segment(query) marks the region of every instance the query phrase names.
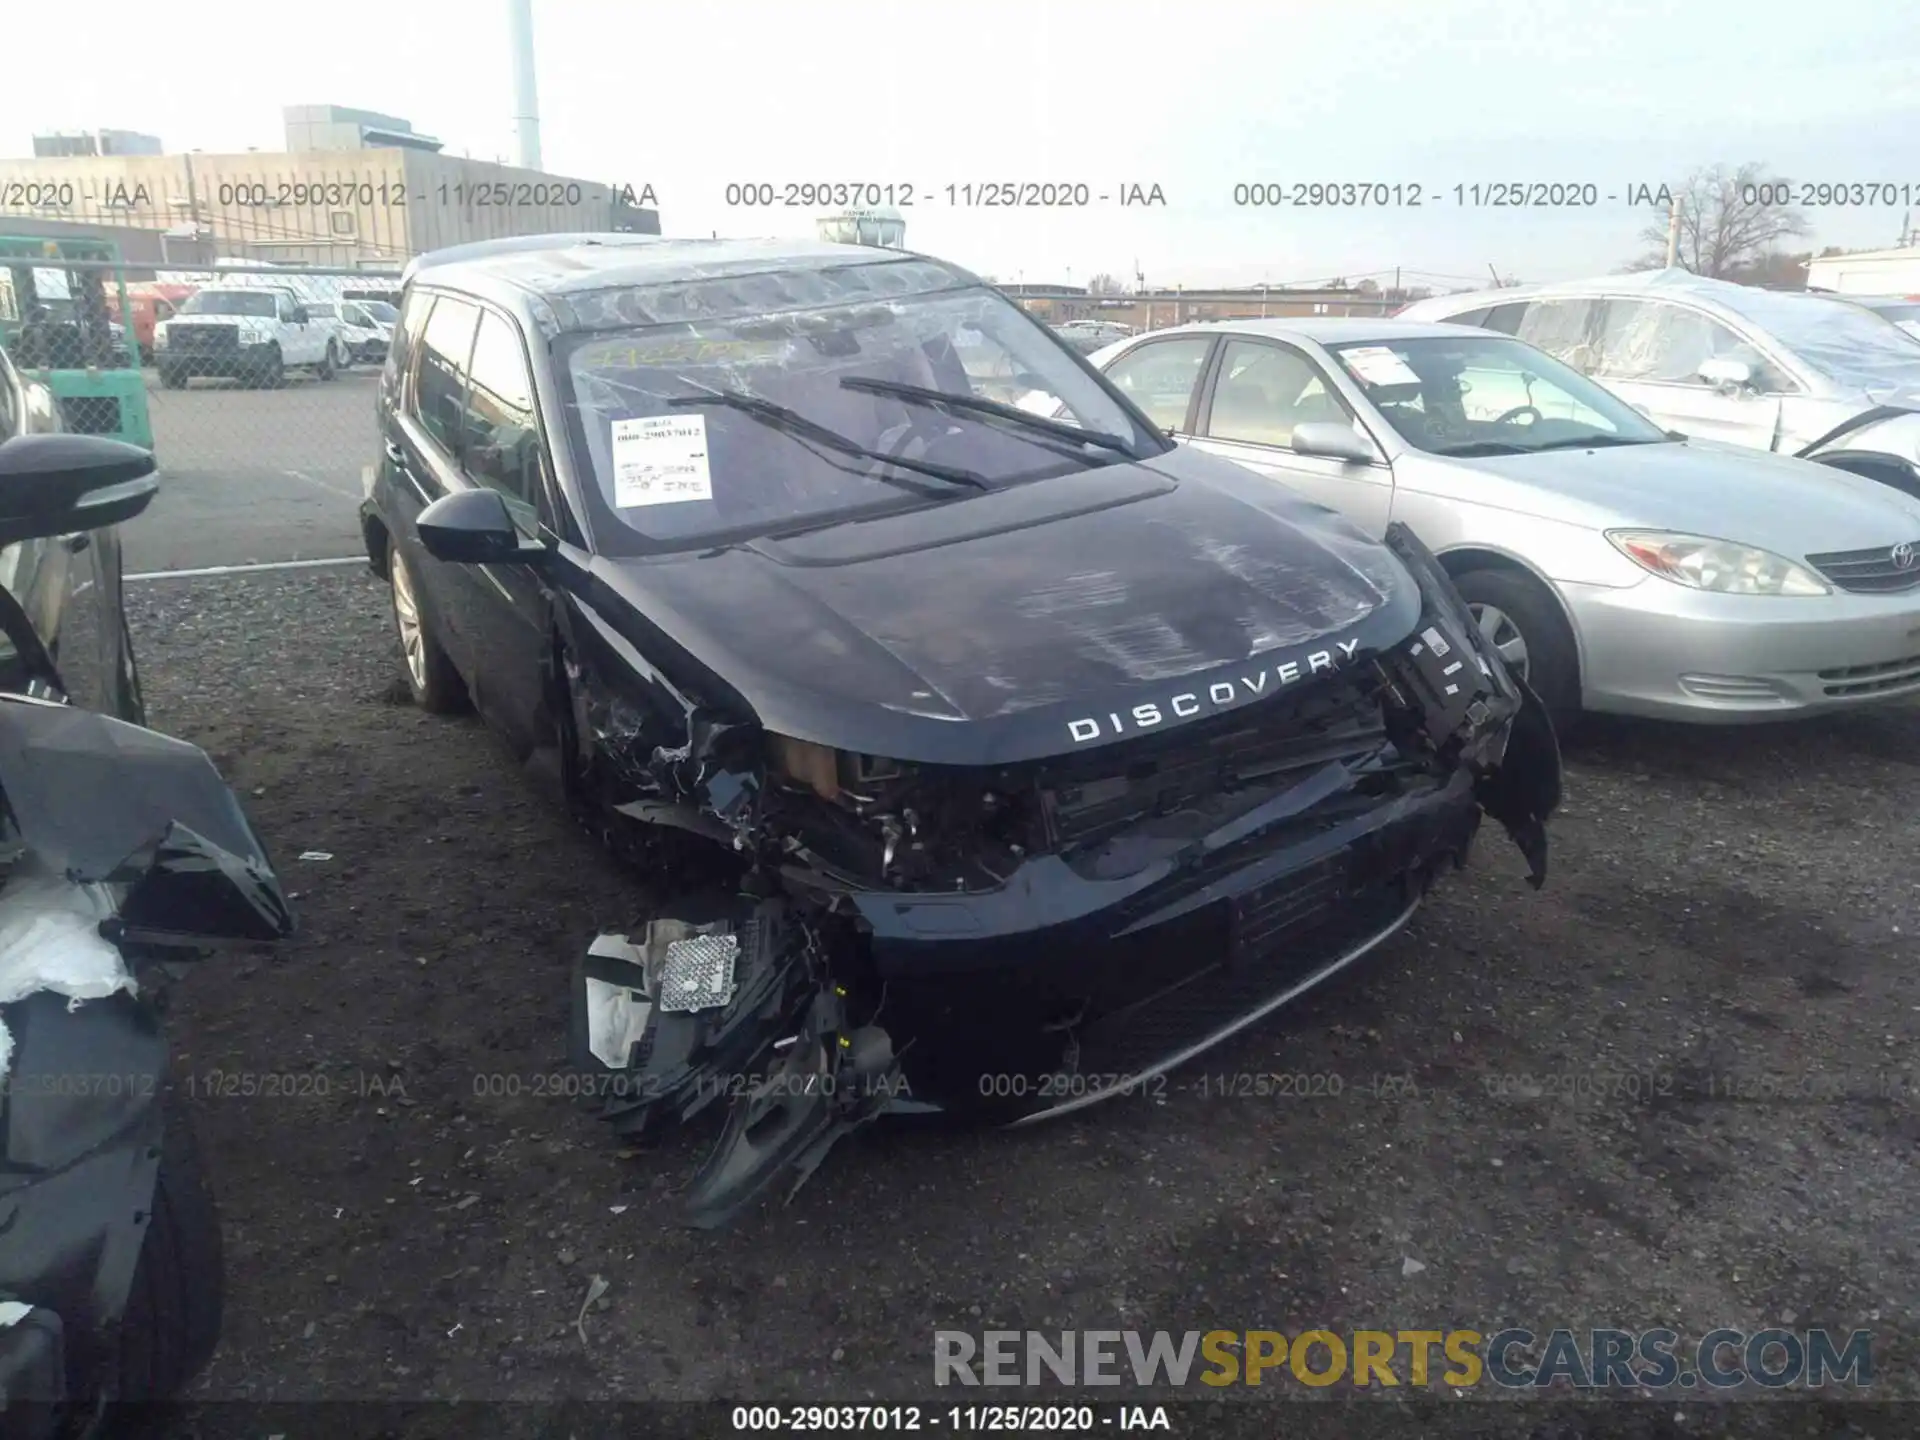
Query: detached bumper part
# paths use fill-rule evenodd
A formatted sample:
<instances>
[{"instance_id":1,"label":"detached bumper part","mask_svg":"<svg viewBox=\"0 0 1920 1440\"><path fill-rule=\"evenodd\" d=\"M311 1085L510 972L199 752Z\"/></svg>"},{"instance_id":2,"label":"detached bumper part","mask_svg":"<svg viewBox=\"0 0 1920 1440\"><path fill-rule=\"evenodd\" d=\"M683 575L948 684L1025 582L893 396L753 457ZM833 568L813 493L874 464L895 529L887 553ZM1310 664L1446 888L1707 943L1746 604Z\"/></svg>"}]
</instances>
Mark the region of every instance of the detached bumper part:
<instances>
[{"instance_id":1,"label":"detached bumper part","mask_svg":"<svg viewBox=\"0 0 1920 1440\"><path fill-rule=\"evenodd\" d=\"M1385 543L1416 578L1428 608L1414 642L1382 667L1403 698L1403 713L1417 714L1426 744L1444 760L1456 759L1472 773L1480 807L1504 826L1529 864L1529 882L1537 889L1545 883L1549 850L1545 821L1562 800L1562 767L1557 738L1544 705L1485 642L1454 585L1433 555L1407 526L1396 521L1387 528Z\"/></svg>"},{"instance_id":2,"label":"detached bumper part","mask_svg":"<svg viewBox=\"0 0 1920 1440\"><path fill-rule=\"evenodd\" d=\"M573 1063L602 1078L603 1116L623 1135L645 1139L665 1123L690 1119L718 1098L731 1101L724 1131L686 1196L686 1219L702 1229L724 1224L791 1168L796 1191L838 1139L881 1113L899 1086L891 1042L884 1031L851 1023L845 990L829 983L816 937L781 901L707 900L702 918L660 917L651 920L637 945L628 936L602 935L594 941L576 976Z\"/></svg>"}]
</instances>

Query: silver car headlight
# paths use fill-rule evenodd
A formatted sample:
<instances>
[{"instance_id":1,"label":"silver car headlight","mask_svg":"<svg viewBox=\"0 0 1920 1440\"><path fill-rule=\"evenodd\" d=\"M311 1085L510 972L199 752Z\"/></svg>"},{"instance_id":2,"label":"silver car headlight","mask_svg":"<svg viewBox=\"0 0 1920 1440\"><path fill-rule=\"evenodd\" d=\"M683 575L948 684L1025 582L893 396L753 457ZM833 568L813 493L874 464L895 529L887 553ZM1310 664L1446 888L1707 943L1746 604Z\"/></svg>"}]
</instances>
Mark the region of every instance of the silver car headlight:
<instances>
[{"instance_id":1,"label":"silver car headlight","mask_svg":"<svg viewBox=\"0 0 1920 1440\"><path fill-rule=\"evenodd\" d=\"M1831 587L1806 568L1786 558L1758 548L1708 537L1673 532L1638 530L1606 531L1607 539L1628 558L1655 575L1698 590L1727 594L1812 596L1832 594Z\"/></svg>"}]
</instances>

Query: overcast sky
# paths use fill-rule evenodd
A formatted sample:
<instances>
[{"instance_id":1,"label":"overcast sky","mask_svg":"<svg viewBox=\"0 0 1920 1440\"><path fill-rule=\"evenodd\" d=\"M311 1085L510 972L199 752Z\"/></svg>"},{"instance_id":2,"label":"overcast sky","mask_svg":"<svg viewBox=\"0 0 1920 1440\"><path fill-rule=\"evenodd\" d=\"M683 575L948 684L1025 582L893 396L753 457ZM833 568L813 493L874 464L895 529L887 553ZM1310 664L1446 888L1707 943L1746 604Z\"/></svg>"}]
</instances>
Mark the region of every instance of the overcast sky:
<instances>
[{"instance_id":1,"label":"overcast sky","mask_svg":"<svg viewBox=\"0 0 1920 1440\"><path fill-rule=\"evenodd\" d=\"M655 187L666 234L810 234L816 210L744 210L724 204L728 182L867 181L914 185L906 244L1008 280L1071 280L1143 270L1150 284L1279 283L1390 272L1553 279L1610 270L1637 253L1646 214L1626 207L1629 186L1676 181L1695 165L1760 161L1795 179L1920 185L1920 3L1849 6L1830 23L1801 0L1712 7L1661 0L1270 4L1216 0L833 0L634 5L631 0L533 0L545 169L560 174ZM58 6L30 5L9 26L15 62L0 87L0 153L26 155L35 131L109 126L158 133L171 150L281 149L283 105L334 102L399 114L455 152L512 161L513 111L505 0L337 0L301 11L230 0L87 0L84 38ZM1159 185L1165 207L1039 211L951 207L944 187L1002 180L1087 182L1093 194ZM1243 181L1418 183L1421 209L1236 209L1232 187ZM1462 209L1452 187L1503 181L1589 183L1621 200L1584 211ZM1897 206L1813 212L1815 245L1893 245L1905 218Z\"/></svg>"}]
</instances>

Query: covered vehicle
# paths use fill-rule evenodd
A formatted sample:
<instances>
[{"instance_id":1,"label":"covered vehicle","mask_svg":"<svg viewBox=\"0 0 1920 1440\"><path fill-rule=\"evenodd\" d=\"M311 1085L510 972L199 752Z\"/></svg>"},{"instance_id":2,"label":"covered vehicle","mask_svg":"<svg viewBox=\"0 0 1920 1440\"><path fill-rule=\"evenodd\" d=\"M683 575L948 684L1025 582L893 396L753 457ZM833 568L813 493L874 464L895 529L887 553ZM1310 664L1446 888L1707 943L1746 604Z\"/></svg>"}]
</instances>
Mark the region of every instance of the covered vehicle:
<instances>
[{"instance_id":1,"label":"covered vehicle","mask_svg":"<svg viewBox=\"0 0 1920 1440\"><path fill-rule=\"evenodd\" d=\"M218 1223L186 1118L168 1097L167 1053L150 993L159 966L223 942L268 942L289 933L291 919L263 847L204 751L139 725L142 709L120 608L117 526L148 504L156 488L151 454L113 439L56 433L22 433L0 439L0 544L54 536L90 570L58 635L42 633L13 589L0 587L0 623L10 664L0 700L0 1434L49 1437L115 1403L165 1399L209 1359L219 1335L222 1290Z\"/></svg>"},{"instance_id":2,"label":"covered vehicle","mask_svg":"<svg viewBox=\"0 0 1920 1440\"><path fill-rule=\"evenodd\" d=\"M1839 298L1868 310L1890 321L1920 341L1920 295L1844 295Z\"/></svg>"},{"instance_id":3,"label":"covered vehicle","mask_svg":"<svg viewBox=\"0 0 1920 1440\"><path fill-rule=\"evenodd\" d=\"M1338 971L1403 926L1436 876L1465 857L1484 809L1508 828L1540 883L1561 770L1546 712L1480 637L1447 578L1404 526L1381 541L1241 467L1173 444L1041 325L973 275L925 257L829 244L603 239L425 265L413 274L382 388L382 445L363 512L372 565L389 580L410 690L430 710L473 702L531 763L550 756L562 790L594 830L634 849L668 891L593 944L576 980L576 1056L607 1092L607 1117L633 1135L721 1103L725 1130L688 1200L692 1219L717 1224L783 1172L805 1175L839 1134L908 1102L1024 1120L1133 1091ZM1035 418L999 396L1008 376L1058 397L1065 419Z\"/></svg>"},{"instance_id":4,"label":"covered vehicle","mask_svg":"<svg viewBox=\"0 0 1920 1440\"><path fill-rule=\"evenodd\" d=\"M1749 287L1671 270L1429 298L1401 309L1400 318L1477 325L1517 337L1591 376L1661 425L1688 435L1817 460L1920 495L1920 343L1895 323L1842 297Z\"/></svg>"}]
</instances>

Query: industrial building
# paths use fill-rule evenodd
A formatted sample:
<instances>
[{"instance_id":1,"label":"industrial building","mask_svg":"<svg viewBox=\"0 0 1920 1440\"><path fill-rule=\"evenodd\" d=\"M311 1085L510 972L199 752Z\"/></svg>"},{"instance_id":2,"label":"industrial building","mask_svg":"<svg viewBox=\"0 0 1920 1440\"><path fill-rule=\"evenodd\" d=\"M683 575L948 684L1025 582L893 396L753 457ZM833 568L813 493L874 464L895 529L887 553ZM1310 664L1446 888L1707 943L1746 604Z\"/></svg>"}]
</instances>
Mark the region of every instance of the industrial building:
<instances>
[{"instance_id":1,"label":"industrial building","mask_svg":"<svg viewBox=\"0 0 1920 1440\"><path fill-rule=\"evenodd\" d=\"M112 129L100 129L87 132L46 134L33 136L34 156L41 158L68 158L80 156L142 155L160 155L164 148L159 137L132 131Z\"/></svg>"},{"instance_id":2,"label":"industrial building","mask_svg":"<svg viewBox=\"0 0 1920 1440\"><path fill-rule=\"evenodd\" d=\"M1 228L16 216L94 226L130 227L211 246L222 256L321 266L392 268L427 250L478 240L552 231L615 231L660 234L658 210L644 175L594 181L448 155L398 117L331 106L295 106L285 112L287 151L226 154L87 154L0 161Z\"/></svg>"},{"instance_id":3,"label":"industrial building","mask_svg":"<svg viewBox=\"0 0 1920 1440\"><path fill-rule=\"evenodd\" d=\"M1920 294L1920 245L1897 248L1817 256L1807 262L1807 287L1847 294Z\"/></svg>"}]
</instances>

